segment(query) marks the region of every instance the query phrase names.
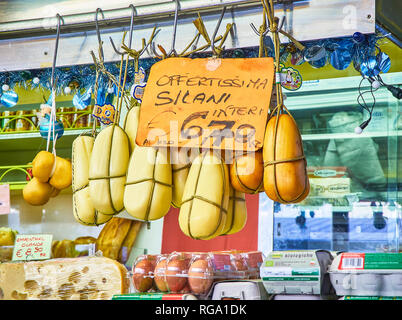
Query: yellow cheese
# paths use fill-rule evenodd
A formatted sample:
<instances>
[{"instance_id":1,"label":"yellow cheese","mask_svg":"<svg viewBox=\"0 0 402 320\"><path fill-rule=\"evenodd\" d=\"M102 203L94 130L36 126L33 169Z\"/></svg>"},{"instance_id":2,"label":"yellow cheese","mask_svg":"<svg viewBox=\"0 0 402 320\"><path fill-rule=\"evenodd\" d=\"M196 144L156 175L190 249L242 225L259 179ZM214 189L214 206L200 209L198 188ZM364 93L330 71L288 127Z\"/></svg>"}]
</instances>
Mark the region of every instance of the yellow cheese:
<instances>
[{"instance_id":1,"label":"yellow cheese","mask_svg":"<svg viewBox=\"0 0 402 320\"><path fill-rule=\"evenodd\" d=\"M55 163L55 167L54 171L51 175L49 182L50 185L57 189L61 190L66 188L70 186L72 182L72 166L70 161L66 159L56 156Z\"/></svg>"},{"instance_id":2,"label":"yellow cheese","mask_svg":"<svg viewBox=\"0 0 402 320\"><path fill-rule=\"evenodd\" d=\"M172 197L172 171L167 149L157 149L150 147L144 147L136 146L131 156L129 166L127 172L127 181L124 193L124 206L126 210L130 215L139 220L146 221L156 220L161 218L166 215L170 208Z\"/></svg>"},{"instance_id":3,"label":"yellow cheese","mask_svg":"<svg viewBox=\"0 0 402 320\"><path fill-rule=\"evenodd\" d=\"M129 146L129 141L127 135L122 128L117 125L110 125L101 131L96 138L94 144L90 159L89 176L89 184L90 196L95 209L104 214L114 215L123 210L124 206L123 202L124 192L124 187L126 180L126 172L128 164L130 151Z\"/></svg>"},{"instance_id":4,"label":"yellow cheese","mask_svg":"<svg viewBox=\"0 0 402 320\"><path fill-rule=\"evenodd\" d=\"M48 182L52 173L55 159L55 155L50 152L44 150L37 153L32 162L32 172L33 176L37 178L40 182Z\"/></svg>"},{"instance_id":5,"label":"yellow cheese","mask_svg":"<svg viewBox=\"0 0 402 320\"><path fill-rule=\"evenodd\" d=\"M72 147L72 166L73 172L72 179L73 201L73 215L78 222L84 225L94 226L104 224L112 218L112 215L106 215L96 211L91 200L89 190L89 163L95 139L90 136L79 136L74 141Z\"/></svg>"},{"instance_id":6,"label":"yellow cheese","mask_svg":"<svg viewBox=\"0 0 402 320\"><path fill-rule=\"evenodd\" d=\"M40 182L35 176L23 187L23 197L26 202L34 206L38 206L46 204L49 200L52 192L52 187L49 183L45 182L46 183Z\"/></svg>"},{"instance_id":7,"label":"yellow cheese","mask_svg":"<svg viewBox=\"0 0 402 320\"><path fill-rule=\"evenodd\" d=\"M193 155L189 154L192 150L187 151L183 148L178 149L171 149L172 173L172 205L177 208L180 208L181 206L185 183L188 175L192 160L195 158Z\"/></svg>"},{"instance_id":8,"label":"yellow cheese","mask_svg":"<svg viewBox=\"0 0 402 320\"><path fill-rule=\"evenodd\" d=\"M132 153L136 145L135 140L136 138L139 119L140 107L138 106L132 105L125 118L123 129L127 134L129 140L130 146L130 150ZM133 97L132 100L134 100Z\"/></svg>"},{"instance_id":9,"label":"yellow cheese","mask_svg":"<svg viewBox=\"0 0 402 320\"><path fill-rule=\"evenodd\" d=\"M225 227L222 235L231 234L237 233L243 229L246 223L247 219L247 211L246 206L245 193L238 191L231 187L230 188L230 192L228 212Z\"/></svg>"},{"instance_id":10,"label":"yellow cheese","mask_svg":"<svg viewBox=\"0 0 402 320\"><path fill-rule=\"evenodd\" d=\"M229 177L227 165L223 163L222 159L211 152L206 152L195 158L190 169L186 182L179 215L179 225L184 234L195 239L211 239L222 234L226 221L227 212L229 204Z\"/></svg>"},{"instance_id":11,"label":"yellow cheese","mask_svg":"<svg viewBox=\"0 0 402 320\"><path fill-rule=\"evenodd\" d=\"M115 260L103 257L80 257L76 258L64 258L30 262L6 263L0 264L0 299L7 300L110 300L114 294L119 294L128 293L129 287L128 273L126 268Z\"/></svg>"}]
</instances>

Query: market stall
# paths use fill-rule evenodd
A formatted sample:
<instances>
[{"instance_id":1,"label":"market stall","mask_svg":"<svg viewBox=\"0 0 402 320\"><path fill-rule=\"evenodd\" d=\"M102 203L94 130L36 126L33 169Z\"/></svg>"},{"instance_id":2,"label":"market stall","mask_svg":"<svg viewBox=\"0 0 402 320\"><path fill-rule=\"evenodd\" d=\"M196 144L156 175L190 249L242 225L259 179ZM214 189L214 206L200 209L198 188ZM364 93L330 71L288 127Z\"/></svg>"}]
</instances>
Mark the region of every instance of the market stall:
<instances>
[{"instance_id":1,"label":"market stall","mask_svg":"<svg viewBox=\"0 0 402 320\"><path fill-rule=\"evenodd\" d=\"M9 300L253 300L308 299L312 300L395 299L402 297L399 276L402 265L399 241L401 222L401 139L402 121L400 108L402 71L400 40L392 13L384 10L382 1L271 1L177 1L68 1L36 1L28 11L23 1L6 1L0 15L0 299Z\"/></svg>"}]
</instances>

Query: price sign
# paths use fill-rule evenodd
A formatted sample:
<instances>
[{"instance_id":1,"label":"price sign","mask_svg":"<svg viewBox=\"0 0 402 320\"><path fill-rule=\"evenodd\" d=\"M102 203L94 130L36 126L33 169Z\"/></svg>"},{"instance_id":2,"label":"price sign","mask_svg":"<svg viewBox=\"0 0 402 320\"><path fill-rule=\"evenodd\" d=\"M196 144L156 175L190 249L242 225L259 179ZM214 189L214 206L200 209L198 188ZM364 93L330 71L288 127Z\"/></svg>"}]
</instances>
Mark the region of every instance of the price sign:
<instances>
[{"instance_id":1,"label":"price sign","mask_svg":"<svg viewBox=\"0 0 402 320\"><path fill-rule=\"evenodd\" d=\"M0 185L0 214L9 214L10 212L10 189L8 184L2 184L4 185Z\"/></svg>"},{"instance_id":2,"label":"price sign","mask_svg":"<svg viewBox=\"0 0 402 320\"><path fill-rule=\"evenodd\" d=\"M139 146L205 148L250 151L256 151L262 147L273 84L274 67L272 58L223 59L207 58L196 59L182 58L169 58L156 63L152 66L145 90L142 102L136 142Z\"/></svg>"},{"instance_id":3,"label":"price sign","mask_svg":"<svg viewBox=\"0 0 402 320\"><path fill-rule=\"evenodd\" d=\"M26 235L20 234L16 236L14 245L13 256L12 260L28 261L33 260L43 260L51 258L51 248L53 235L49 234L40 234Z\"/></svg>"}]
</instances>

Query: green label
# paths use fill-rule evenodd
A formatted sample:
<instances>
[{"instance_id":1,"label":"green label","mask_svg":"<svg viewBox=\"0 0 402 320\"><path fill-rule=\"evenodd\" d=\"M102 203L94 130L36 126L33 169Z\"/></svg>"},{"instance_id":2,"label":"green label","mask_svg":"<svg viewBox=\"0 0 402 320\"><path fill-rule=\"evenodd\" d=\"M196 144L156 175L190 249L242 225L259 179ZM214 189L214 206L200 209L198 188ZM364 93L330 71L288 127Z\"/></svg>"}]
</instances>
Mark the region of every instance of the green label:
<instances>
[{"instance_id":1,"label":"green label","mask_svg":"<svg viewBox=\"0 0 402 320\"><path fill-rule=\"evenodd\" d=\"M319 275L319 269L293 269L292 271L292 275Z\"/></svg>"},{"instance_id":2,"label":"green label","mask_svg":"<svg viewBox=\"0 0 402 320\"><path fill-rule=\"evenodd\" d=\"M15 261L45 260L51 258L51 248L53 235L49 234L34 234L30 235L18 234L15 239L12 260Z\"/></svg>"},{"instance_id":3,"label":"green label","mask_svg":"<svg viewBox=\"0 0 402 320\"><path fill-rule=\"evenodd\" d=\"M112 299L113 300L162 300L163 294L155 293L131 293L133 294L118 295L114 295Z\"/></svg>"},{"instance_id":4,"label":"green label","mask_svg":"<svg viewBox=\"0 0 402 320\"><path fill-rule=\"evenodd\" d=\"M364 269L402 269L402 254L400 253L365 253L364 264Z\"/></svg>"},{"instance_id":5,"label":"green label","mask_svg":"<svg viewBox=\"0 0 402 320\"><path fill-rule=\"evenodd\" d=\"M397 297L392 297L374 296L346 296L345 295L344 300L402 300L402 297L396 296Z\"/></svg>"},{"instance_id":6,"label":"green label","mask_svg":"<svg viewBox=\"0 0 402 320\"><path fill-rule=\"evenodd\" d=\"M262 280L265 281L319 281L319 277L263 277Z\"/></svg>"}]
</instances>

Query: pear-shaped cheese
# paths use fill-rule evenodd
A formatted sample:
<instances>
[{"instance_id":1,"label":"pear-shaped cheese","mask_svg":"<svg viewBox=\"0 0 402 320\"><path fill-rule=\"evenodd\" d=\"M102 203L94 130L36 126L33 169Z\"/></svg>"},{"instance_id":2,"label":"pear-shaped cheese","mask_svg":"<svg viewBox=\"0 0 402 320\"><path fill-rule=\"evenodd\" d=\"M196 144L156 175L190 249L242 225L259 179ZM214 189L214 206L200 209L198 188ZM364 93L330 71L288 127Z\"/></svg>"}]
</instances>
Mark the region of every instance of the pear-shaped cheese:
<instances>
[{"instance_id":1,"label":"pear-shaped cheese","mask_svg":"<svg viewBox=\"0 0 402 320\"><path fill-rule=\"evenodd\" d=\"M172 171L169 159L169 152L165 149L157 149L150 147L142 147L137 145L131 155L130 161L127 173L127 180L124 195L124 206L127 212L133 217L139 220L146 221L156 220L161 218L166 215L170 208L172 197Z\"/></svg>"},{"instance_id":2,"label":"pear-shaped cheese","mask_svg":"<svg viewBox=\"0 0 402 320\"><path fill-rule=\"evenodd\" d=\"M196 157L191 166L186 182L179 215L179 225L184 234L195 239L211 239L222 234L226 221L227 212L229 204L229 175L227 165L222 161L221 157L216 155L212 152L206 152Z\"/></svg>"},{"instance_id":3,"label":"pear-shaped cheese","mask_svg":"<svg viewBox=\"0 0 402 320\"><path fill-rule=\"evenodd\" d=\"M90 196L95 209L104 214L114 215L119 213L124 207L123 201L124 193L124 187L126 180L126 173L128 165L130 152L129 141L127 135L123 129L117 125L110 125L101 131L96 138L94 144L90 159L89 176L89 184Z\"/></svg>"},{"instance_id":4,"label":"pear-shaped cheese","mask_svg":"<svg viewBox=\"0 0 402 320\"><path fill-rule=\"evenodd\" d=\"M72 166L70 161L66 159L56 156L55 163L55 168L53 173L50 178L49 183L51 185L55 188L61 190L66 188L70 186L72 182Z\"/></svg>"},{"instance_id":5,"label":"pear-shaped cheese","mask_svg":"<svg viewBox=\"0 0 402 320\"><path fill-rule=\"evenodd\" d=\"M246 206L245 193L238 191L231 187L230 188L230 192L228 212L225 226L222 235L234 234L242 230L246 224L247 218L247 210Z\"/></svg>"},{"instance_id":6,"label":"pear-shaped cheese","mask_svg":"<svg viewBox=\"0 0 402 320\"><path fill-rule=\"evenodd\" d=\"M110 220L114 216L110 215L105 215L96 211L92 203L89 192L89 164L95 138L90 136L79 136L74 141L72 147L72 162L73 174L72 178L73 200L73 215L78 222L84 225L95 226L103 224Z\"/></svg>"},{"instance_id":7,"label":"pear-shaped cheese","mask_svg":"<svg viewBox=\"0 0 402 320\"><path fill-rule=\"evenodd\" d=\"M46 204L49 200L50 196L52 192L52 187L49 183L45 182L40 182L35 176L23 187L23 197L26 202L34 206L38 206Z\"/></svg>"},{"instance_id":8,"label":"pear-shaped cheese","mask_svg":"<svg viewBox=\"0 0 402 320\"><path fill-rule=\"evenodd\" d=\"M48 182L53 171L54 162L55 160L55 156L50 152L46 151L42 151L38 152L32 162L32 175L37 178L40 182Z\"/></svg>"}]
</instances>

